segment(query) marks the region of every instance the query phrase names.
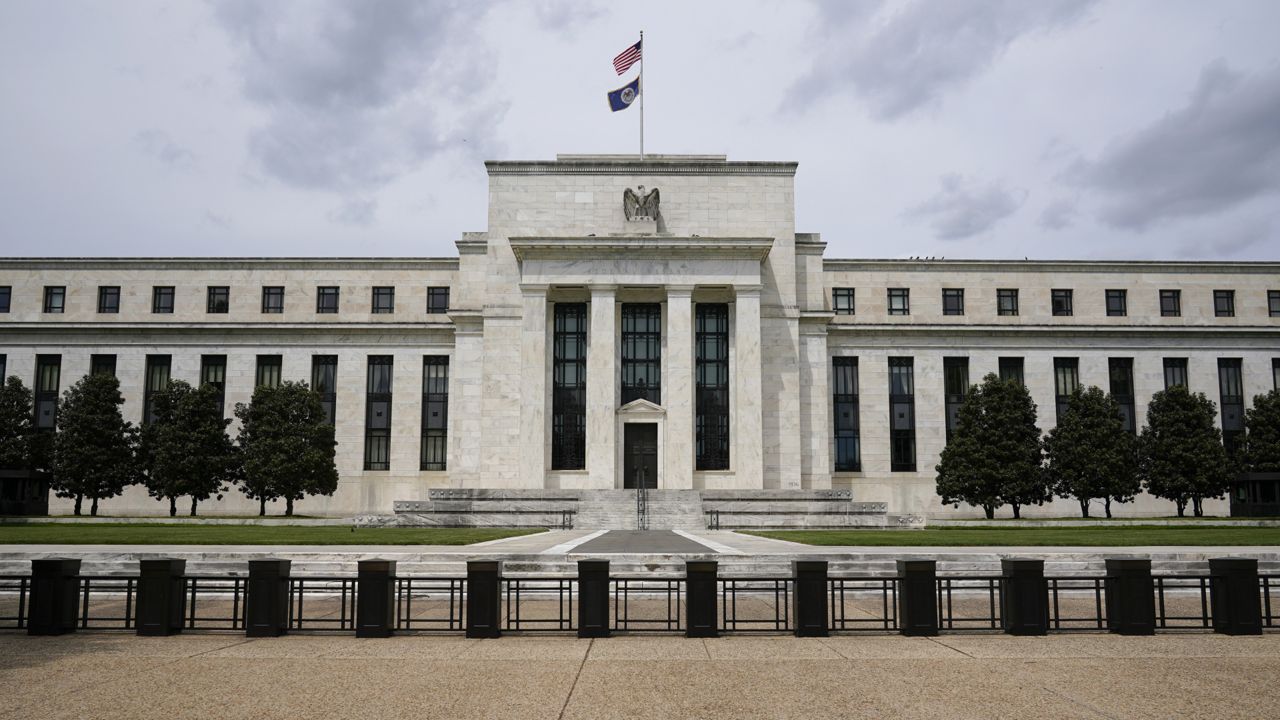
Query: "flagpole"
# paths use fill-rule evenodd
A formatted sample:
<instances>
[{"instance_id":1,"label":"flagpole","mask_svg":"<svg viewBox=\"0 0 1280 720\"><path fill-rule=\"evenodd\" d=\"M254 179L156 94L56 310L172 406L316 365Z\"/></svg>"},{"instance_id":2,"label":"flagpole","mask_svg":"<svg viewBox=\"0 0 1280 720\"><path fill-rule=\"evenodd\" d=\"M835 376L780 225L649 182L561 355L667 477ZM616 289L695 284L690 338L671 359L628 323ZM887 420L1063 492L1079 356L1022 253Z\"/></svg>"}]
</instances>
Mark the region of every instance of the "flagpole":
<instances>
[{"instance_id":1,"label":"flagpole","mask_svg":"<svg viewBox=\"0 0 1280 720\"><path fill-rule=\"evenodd\" d=\"M644 161L644 96L646 93L643 80L643 55L645 51L643 47L643 30L640 30L640 38L641 52L639 77L640 83L640 97L639 101L640 119L640 160Z\"/></svg>"}]
</instances>

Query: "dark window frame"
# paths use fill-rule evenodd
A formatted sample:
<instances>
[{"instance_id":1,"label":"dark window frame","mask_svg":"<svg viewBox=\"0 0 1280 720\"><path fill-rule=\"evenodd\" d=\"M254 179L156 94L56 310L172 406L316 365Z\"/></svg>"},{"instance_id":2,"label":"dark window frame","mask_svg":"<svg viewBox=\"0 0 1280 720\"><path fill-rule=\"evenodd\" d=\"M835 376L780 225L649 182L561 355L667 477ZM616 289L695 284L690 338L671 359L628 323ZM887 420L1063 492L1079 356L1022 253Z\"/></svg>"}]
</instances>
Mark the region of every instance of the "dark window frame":
<instances>
[{"instance_id":1,"label":"dark window frame","mask_svg":"<svg viewBox=\"0 0 1280 720\"><path fill-rule=\"evenodd\" d=\"M338 355L318 355L312 355L311 388L319 394L327 422L331 425L336 425L336 395L338 360Z\"/></svg>"},{"instance_id":2,"label":"dark window frame","mask_svg":"<svg viewBox=\"0 0 1280 720\"><path fill-rule=\"evenodd\" d=\"M98 299L97 312L100 314L117 314L120 312L121 290L120 286L98 286Z\"/></svg>"},{"instance_id":3,"label":"dark window frame","mask_svg":"<svg viewBox=\"0 0 1280 720\"><path fill-rule=\"evenodd\" d=\"M12 287L8 285L2 285L0 288L0 314L8 314L11 310Z\"/></svg>"},{"instance_id":4,"label":"dark window frame","mask_svg":"<svg viewBox=\"0 0 1280 720\"><path fill-rule=\"evenodd\" d=\"M961 316L965 315L965 292L963 288L944 288L942 291L942 299L943 315L948 316Z\"/></svg>"},{"instance_id":5,"label":"dark window frame","mask_svg":"<svg viewBox=\"0 0 1280 720\"><path fill-rule=\"evenodd\" d=\"M367 359L365 430L363 466L364 471L389 471L392 421L393 417L394 357L390 355L370 355Z\"/></svg>"},{"instance_id":6,"label":"dark window frame","mask_svg":"<svg viewBox=\"0 0 1280 720\"><path fill-rule=\"evenodd\" d=\"M1181 290L1177 289L1159 289L1160 313L1162 317L1180 317L1182 313L1181 308Z\"/></svg>"},{"instance_id":7,"label":"dark window frame","mask_svg":"<svg viewBox=\"0 0 1280 720\"><path fill-rule=\"evenodd\" d=\"M371 288L371 314L394 314L395 310L395 286L375 286Z\"/></svg>"},{"instance_id":8,"label":"dark window frame","mask_svg":"<svg viewBox=\"0 0 1280 720\"><path fill-rule=\"evenodd\" d=\"M449 312L450 296L450 288L447 286L429 286L427 289L427 314L443 314Z\"/></svg>"},{"instance_id":9,"label":"dark window frame","mask_svg":"<svg viewBox=\"0 0 1280 720\"><path fill-rule=\"evenodd\" d=\"M838 356L832 358L832 383L834 472L861 472L860 449L860 415L858 361L857 357Z\"/></svg>"},{"instance_id":10,"label":"dark window frame","mask_svg":"<svg viewBox=\"0 0 1280 720\"><path fill-rule=\"evenodd\" d=\"M951 441L958 419L959 410L965 399L969 386L969 356L943 356L944 393L945 399L945 429L947 443Z\"/></svg>"},{"instance_id":11,"label":"dark window frame","mask_svg":"<svg viewBox=\"0 0 1280 720\"><path fill-rule=\"evenodd\" d=\"M65 313L66 303L66 286L44 286L42 312L49 314L61 314Z\"/></svg>"},{"instance_id":12,"label":"dark window frame","mask_svg":"<svg viewBox=\"0 0 1280 720\"><path fill-rule=\"evenodd\" d=\"M662 316L662 306L658 303L622 303L620 342L621 401L624 405L637 399L645 399L661 406Z\"/></svg>"},{"instance_id":13,"label":"dark window frame","mask_svg":"<svg viewBox=\"0 0 1280 720\"><path fill-rule=\"evenodd\" d=\"M910 316L910 288L887 288L887 307L888 315L895 316ZM895 301L897 301L897 307L895 307Z\"/></svg>"},{"instance_id":14,"label":"dark window frame","mask_svg":"<svg viewBox=\"0 0 1280 720\"><path fill-rule=\"evenodd\" d=\"M1055 423L1060 423L1062 418L1068 407L1074 391L1080 387L1079 362L1079 357L1054 357L1055 418Z\"/></svg>"},{"instance_id":15,"label":"dark window frame","mask_svg":"<svg viewBox=\"0 0 1280 720\"><path fill-rule=\"evenodd\" d=\"M856 315L856 288L840 288L833 288L832 293L832 305L833 313L837 315Z\"/></svg>"},{"instance_id":16,"label":"dark window frame","mask_svg":"<svg viewBox=\"0 0 1280 720\"><path fill-rule=\"evenodd\" d=\"M914 357L888 357L890 452L890 472L917 472L917 451L914 384Z\"/></svg>"},{"instance_id":17,"label":"dark window frame","mask_svg":"<svg viewBox=\"0 0 1280 720\"><path fill-rule=\"evenodd\" d=\"M1020 356L1003 356L998 358L998 374L1001 380L1006 381L1012 380L1025 387L1025 358Z\"/></svg>"},{"instance_id":18,"label":"dark window frame","mask_svg":"<svg viewBox=\"0 0 1280 720\"><path fill-rule=\"evenodd\" d=\"M449 356L423 355L422 433L420 451L420 471L447 471L447 448L449 362Z\"/></svg>"},{"instance_id":19,"label":"dark window frame","mask_svg":"<svg viewBox=\"0 0 1280 720\"><path fill-rule=\"evenodd\" d=\"M997 296L997 312L998 316L1019 316L1019 290L1015 288L1000 288L996 290Z\"/></svg>"},{"instance_id":20,"label":"dark window frame","mask_svg":"<svg viewBox=\"0 0 1280 720\"><path fill-rule=\"evenodd\" d=\"M316 314L338 314L340 306L340 286L317 286L316 303ZM331 305L327 302L331 299L332 301Z\"/></svg>"},{"instance_id":21,"label":"dark window frame","mask_svg":"<svg viewBox=\"0 0 1280 720\"><path fill-rule=\"evenodd\" d=\"M1175 385L1179 384L1189 388L1189 362L1187 357L1167 357L1163 359L1163 370L1165 389L1167 390Z\"/></svg>"},{"instance_id":22,"label":"dark window frame","mask_svg":"<svg viewBox=\"0 0 1280 720\"><path fill-rule=\"evenodd\" d=\"M1137 434L1136 416L1136 396L1134 372L1134 359L1130 357L1114 357L1108 359L1109 391L1112 397L1120 406L1125 430L1131 434Z\"/></svg>"},{"instance_id":23,"label":"dark window frame","mask_svg":"<svg viewBox=\"0 0 1280 720\"><path fill-rule=\"evenodd\" d=\"M58 411L58 398L59 394L62 356L58 354L37 354L35 365L35 378L33 382L33 428L38 432L56 432Z\"/></svg>"},{"instance_id":24,"label":"dark window frame","mask_svg":"<svg viewBox=\"0 0 1280 720\"><path fill-rule=\"evenodd\" d=\"M1109 317L1122 317L1127 316L1127 289L1105 289L1105 295L1106 315Z\"/></svg>"},{"instance_id":25,"label":"dark window frame","mask_svg":"<svg viewBox=\"0 0 1280 720\"><path fill-rule=\"evenodd\" d=\"M207 286L206 295L206 314L228 314L230 302L229 286Z\"/></svg>"},{"instance_id":26,"label":"dark window frame","mask_svg":"<svg viewBox=\"0 0 1280 720\"><path fill-rule=\"evenodd\" d=\"M155 394L165 390L168 386L172 379L172 355L166 354L148 354L145 359L144 374L144 397L143 404L142 425L147 426L153 423L155 419L153 402Z\"/></svg>"},{"instance_id":27,"label":"dark window frame","mask_svg":"<svg viewBox=\"0 0 1280 720\"><path fill-rule=\"evenodd\" d=\"M1074 315L1073 300L1073 289L1068 289L1059 288L1055 289L1051 289L1051 311L1053 316L1058 317L1068 317Z\"/></svg>"},{"instance_id":28,"label":"dark window frame","mask_svg":"<svg viewBox=\"0 0 1280 720\"><path fill-rule=\"evenodd\" d=\"M205 354L201 356L200 379L200 385L211 385L217 392L216 404L220 416L225 416L225 395L227 364L227 356L223 354Z\"/></svg>"},{"instance_id":29,"label":"dark window frame","mask_svg":"<svg viewBox=\"0 0 1280 720\"><path fill-rule=\"evenodd\" d=\"M551 466L553 470L585 470L586 443L587 304L583 303L555 303L553 307L552 410L552 451Z\"/></svg>"},{"instance_id":30,"label":"dark window frame","mask_svg":"<svg viewBox=\"0 0 1280 720\"><path fill-rule=\"evenodd\" d=\"M1243 448L1245 435L1245 392L1243 378L1243 362L1241 358L1219 358L1217 362L1218 366L1221 424L1223 443L1229 457L1236 458Z\"/></svg>"},{"instance_id":31,"label":"dark window frame","mask_svg":"<svg viewBox=\"0 0 1280 720\"><path fill-rule=\"evenodd\" d=\"M724 303L696 303L695 308L695 470L730 470L732 450L730 419L729 306Z\"/></svg>"},{"instance_id":32,"label":"dark window frame","mask_svg":"<svg viewBox=\"0 0 1280 720\"><path fill-rule=\"evenodd\" d=\"M1280 358L1272 358L1273 390L1280 390ZM2 376L1 372L0 376Z\"/></svg>"},{"instance_id":33,"label":"dark window frame","mask_svg":"<svg viewBox=\"0 0 1280 720\"><path fill-rule=\"evenodd\" d=\"M107 374L116 377L117 363L117 354L91 354L90 359L90 375L101 374Z\"/></svg>"},{"instance_id":34,"label":"dark window frame","mask_svg":"<svg viewBox=\"0 0 1280 720\"><path fill-rule=\"evenodd\" d=\"M1280 290L1267 290L1268 308L1268 313L1269 317L1280 317Z\"/></svg>"},{"instance_id":35,"label":"dark window frame","mask_svg":"<svg viewBox=\"0 0 1280 720\"><path fill-rule=\"evenodd\" d=\"M254 388L264 387L275 388L279 387L283 381L283 356L279 354L257 354L255 364L255 379Z\"/></svg>"},{"instance_id":36,"label":"dark window frame","mask_svg":"<svg viewBox=\"0 0 1280 720\"><path fill-rule=\"evenodd\" d=\"M261 314L283 314L285 302L285 286L263 286L262 291Z\"/></svg>"},{"instance_id":37,"label":"dark window frame","mask_svg":"<svg viewBox=\"0 0 1280 720\"><path fill-rule=\"evenodd\" d=\"M152 299L152 314L172 314L175 312L176 300L176 290L175 286L153 286Z\"/></svg>"},{"instance_id":38,"label":"dark window frame","mask_svg":"<svg viewBox=\"0 0 1280 720\"><path fill-rule=\"evenodd\" d=\"M1235 291L1216 289L1213 293L1214 311L1215 317L1234 317L1236 313L1235 300Z\"/></svg>"}]
</instances>

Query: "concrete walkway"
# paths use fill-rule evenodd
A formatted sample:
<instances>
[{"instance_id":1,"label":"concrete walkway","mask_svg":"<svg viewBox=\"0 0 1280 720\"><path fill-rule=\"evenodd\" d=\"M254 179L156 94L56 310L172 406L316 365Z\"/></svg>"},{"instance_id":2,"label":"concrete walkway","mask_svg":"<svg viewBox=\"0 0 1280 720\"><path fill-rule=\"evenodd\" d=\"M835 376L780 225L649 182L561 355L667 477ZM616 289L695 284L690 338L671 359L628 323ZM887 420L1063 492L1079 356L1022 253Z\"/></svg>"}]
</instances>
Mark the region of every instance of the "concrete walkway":
<instances>
[{"instance_id":1,"label":"concrete walkway","mask_svg":"<svg viewBox=\"0 0 1280 720\"><path fill-rule=\"evenodd\" d=\"M1275 717L1280 698L1280 634L1238 639L1204 634L1129 638L1106 635L1065 635L1040 638L970 635L929 639L874 635L815 639L740 637L711 640L637 636L595 640L525 637L478 641L458 637L408 636L363 641L344 636L296 636L252 641L238 635L196 635L156 638L103 634L42 638L0 633L1 718L357 718L806 718L1252 718Z\"/></svg>"}]
</instances>

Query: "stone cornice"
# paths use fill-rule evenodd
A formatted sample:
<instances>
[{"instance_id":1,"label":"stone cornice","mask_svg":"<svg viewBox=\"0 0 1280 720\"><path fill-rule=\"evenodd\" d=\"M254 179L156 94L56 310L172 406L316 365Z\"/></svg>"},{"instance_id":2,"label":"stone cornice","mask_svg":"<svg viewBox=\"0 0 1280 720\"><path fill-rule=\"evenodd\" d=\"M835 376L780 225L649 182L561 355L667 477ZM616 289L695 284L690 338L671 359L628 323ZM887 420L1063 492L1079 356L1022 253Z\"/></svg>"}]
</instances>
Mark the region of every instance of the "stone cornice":
<instances>
[{"instance_id":1,"label":"stone cornice","mask_svg":"<svg viewBox=\"0 0 1280 720\"><path fill-rule=\"evenodd\" d=\"M1032 260L900 259L824 259L824 272L863 271L931 272L951 273L963 271L992 272L1037 272L1090 273L1104 272L1125 273L1146 272L1199 274L1214 273L1255 273L1280 274L1280 262L1264 261L1248 262L1226 261L1175 261L1057 260Z\"/></svg>"},{"instance_id":2,"label":"stone cornice","mask_svg":"<svg viewBox=\"0 0 1280 720\"><path fill-rule=\"evenodd\" d=\"M728 162L721 156L646 156L642 162L637 155L620 155L616 156L561 156L555 161L487 161L485 165L490 176L551 175L593 175L664 176L677 175L696 176L719 175L794 176L799 163L764 161Z\"/></svg>"},{"instance_id":3,"label":"stone cornice","mask_svg":"<svg viewBox=\"0 0 1280 720\"><path fill-rule=\"evenodd\" d=\"M1280 337L1280 326L1240 325L1216 327L1208 326L1130 325L1068 325L1034 324L1010 325L982 324L854 324L830 322L827 326L830 334L890 335L973 335L998 336L1031 335L1141 336L1184 336L1217 337L1236 335L1248 337Z\"/></svg>"},{"instance_id":4,"label":"stone cornice","mask_svg":"<svg viewBox=\"0 0 1280 720\"><path fill-rule=\"evenodd\" d=\"M509 243L517 259L521 261L529 259L582 259L595 255L625 255L631 257L693 257L715 259L744 259L763 261L773 246L773 239L765 237L733 237L588 236L584 237L511 237Z\"/></svg>"},{"instance_id":5,"label":"stone cornice","mask_svg":"<svg viewBox=\"0 0 1280 720\"><path fill-rule=\"evenodd\" d=\"M22 332L54 333L93 332L134 334L191 332L196 333L284 334L289 333L359 333L453 331L453 323L448 321L376 323L362 322L321 322L307 323L279 322L241 323L237 322L215 323L168 322L160 323L117 322L6 322L0 323L0 336Z\"/></svg>"},{"instance_id":6,"label":"stone cornice","mask_svg":"<svg viewBox=\"0 0 1280 720\"><path fill-rule=\"evenodd\" d=\"M380 258L298 257L265 258L171 257L123 257L119 258L61 257L32 257L28 258L0 258L0 270L19 269L35 270L48 268L96 270L130 270L134 269L183 270L261 269L266 270L336 270L359 269L382 270L457 270L458 258L419 258L397 257Z\"/></svg>"}]
</instances>

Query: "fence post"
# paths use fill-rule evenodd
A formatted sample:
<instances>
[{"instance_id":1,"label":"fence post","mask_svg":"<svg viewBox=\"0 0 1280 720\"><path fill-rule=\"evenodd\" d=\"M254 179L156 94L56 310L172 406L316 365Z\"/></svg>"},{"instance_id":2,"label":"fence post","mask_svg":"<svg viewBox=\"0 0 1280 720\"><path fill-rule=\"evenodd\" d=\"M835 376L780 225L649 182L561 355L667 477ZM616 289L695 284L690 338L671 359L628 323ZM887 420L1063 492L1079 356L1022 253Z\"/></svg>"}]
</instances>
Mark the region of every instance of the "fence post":
<instances>
[{"instance_id":1,"label":"fence post","mask_svg":"<svg viewBox=\"0 0 1280 720\"><path fill-rule=\"evenodd\" d=\"M1105 588L1107 624L1109 632L1124 635L1153 635L1155 630L1155 612L1154 583L1151 573L1151 562L1149 558L1109 558L1105 560L1106 570Z\"/></svg>"},{"instance_id":2,"label":"fence post","mask_svg":"<svg viewBox=\"0 0 1280 720\"><path fill-rule=\"evenodd\" d=\"M367 559L358 562L358 570L356 594L356 638L388 638L394 633L396 601L396 561L381 559Z\"/></svg>"},{"instance_id":3,"label":"fence post","mask_svg":"<svg viewBox=\"0 0 1280 720\"><path fill-rule=\"evenodd\" d=\"M1001 600L1001 625L1007 635L1047 635L1049 622L1048 583L1044 576L1044 561L1036 559L1002 559Z\"/></svg>"},{"instance_id":4,"label":"fence post","mask_svg":"<svg viewBox=\"0 0 1280 720\"><path fill-rule=\"evenodd\" d=\"M500 598L502 561L467 561L466 615L465 636L469 638L497 638L501 636L501 605Z\"/></svg>"},{"instance_id":5,"label":"fence post","mask_svg":"<svg viewBox=\"0 0 1280 720\"><path fill-rule=\"evenodd\" d=\"M76 632L79 591L79 575L81 560L68 558L47 558L32 560L32 575L27 614L28 635L59 635Z\"/></svg>"},{"instance_id":6,"label":"fence post","mask_svg":"<svg viewBox=\"0 0 1280 720\"><path fill-rule=\"evenodd\" d=\"M939 634L939 620L937 599L938 593L936 570L936 560L898 560L897 564L899 592L899 625L901 634L907 636L935 636Z\"/></svg>"},{"instance_id":7,"label":"fence post","mask_svg":"<svg viewBox=\"0 0 1280 720\"><path fill-rule=\"evenodd\" d=\"M686 561L686 607L687 611L686 624L686 637L695 638L719 638L719 629L717 601L717 575L718 563L714 561Z\"/></svg>"},{"instance_id":8,"label":"fence post","mask_svg":"<svg viewBox=\"0 0 1280 720\"><path fill-rule=\"evenodd\" d=\"M609 611L609 561L593 560L578 560L578 591L579 595L578 618L578 638L605 638L611 635Z\"/></svg>"},{"instance_id":9,"label":"fence post","mask_svg":"<svg viewBox=\"0 0 1280 720\"><path fill-rule=\"evenodd\" d=\"M185 560L168 558L139 560L140 571L135 606L135 620L136 634L143 636L166 636L181 633L184 622L185 596L184 589Z\"/></svg>"},{"instance_id":10,"label":"fence post","mask_svg":"<svg viewBox=\"0 0 1280 720\"><path fill-rule=\"evenodd\" d=\"M259 559L249 561L249 574L246 586L245 613L245 632L247 637L277 637L288 632L290 595L289 590L291 560L280 559Z\"/></svg>"},{"instance_id":11,"label":"fence post","mask_svg":"<svg viewBox=\"0 0 1280 720\"><path fill-rule=\"evenodd\" d=\"M792 562L795 594L793 599L794 613L794 634L798 637L829 637L828 580L828 561L796 560Z\"/></svg>"},{"instance_id":12,"label":"fence post","mask_svg":"<svg viewBox=\"0 0 1280 720\"><path fill-rule=\"evenodd\" d=\"M1261 606L1257 558L1213 558L1209 560L1212 622L1214 633L1230 635L1262 635Z\"/></svg>"}]
</instances>

